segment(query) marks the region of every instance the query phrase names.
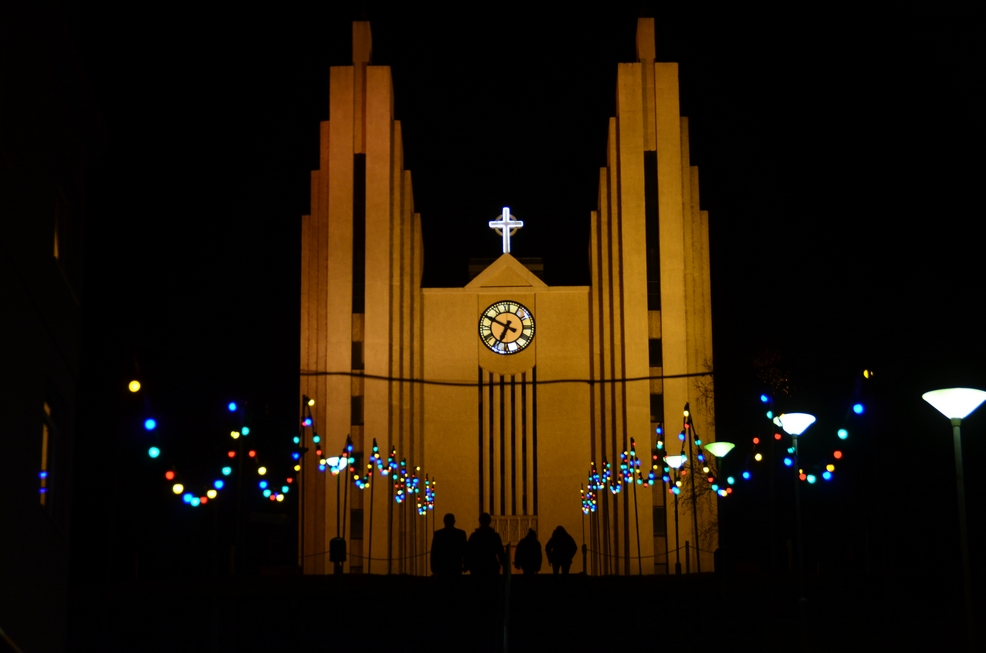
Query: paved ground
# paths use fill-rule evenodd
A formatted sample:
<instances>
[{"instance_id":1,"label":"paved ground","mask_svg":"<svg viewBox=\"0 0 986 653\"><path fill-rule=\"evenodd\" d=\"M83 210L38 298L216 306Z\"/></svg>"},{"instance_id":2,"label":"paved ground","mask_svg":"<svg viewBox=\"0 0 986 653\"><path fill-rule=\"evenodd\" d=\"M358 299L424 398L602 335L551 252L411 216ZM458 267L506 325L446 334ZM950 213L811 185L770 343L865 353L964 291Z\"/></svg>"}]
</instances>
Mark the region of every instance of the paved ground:
<instances>
[{"instance_id":1,"label":"paved ground","mask_svg":"<svg viewBox=\"0 0 986 653\"><path fill-rule=\"evenodd\" d=\"M795 651L799 650L799 605L793 583L754 576L736 578L724 592L712 574L677 577L557 577L542 574L535 577L512 576L507 601L503 576L488 584L467 576L449 585L434 578L370 576L256 578L215 583L198 579L117 586L92 597L103 604L99 640L86 650L115 651L382 651L504 651L504 605L506 609L506 651L552 651ZM805 612L805 651L871 650L963 650L964 625L960 596L950 597L932 589L911 587L903 580L894 587L858 579L827 580L810 584Z\"/></svg>"}]
</instances>

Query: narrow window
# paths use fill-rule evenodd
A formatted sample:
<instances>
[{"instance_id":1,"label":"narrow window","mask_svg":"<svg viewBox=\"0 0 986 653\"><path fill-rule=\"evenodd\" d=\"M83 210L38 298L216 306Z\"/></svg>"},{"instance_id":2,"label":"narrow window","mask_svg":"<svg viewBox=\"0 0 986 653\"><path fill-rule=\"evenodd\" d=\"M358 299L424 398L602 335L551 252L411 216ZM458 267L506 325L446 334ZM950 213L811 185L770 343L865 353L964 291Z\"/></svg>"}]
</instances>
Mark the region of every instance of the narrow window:
<instances>
[{"instance_id":1,"label":"narrow window","mask_svg":"<svg viewBox=\"0 0 986 653\"><path fill-rule=\"evenodd\" d=\"M351 425L363 425L363 396L355 396L351 398Z\"/></svg>"},{"instance_id":2,"label":"narrow window","mask_svg":"<svg viewBox=\"0 0 986 653\"><path fill-rule=\"evenodd\" d=\"M662 350L662 343L661 339L649 339L649 367L663 367Z\"/></svg>"},{"instance_id":3,"label":"narrow window","mask_svg":"<svg viewBox=\"0 0 986 653\"><path fill-rule=\"evenodd\" d=\"M363 355L364 347L364 342L352 342L352 370L364 370L364 359Z\"/></svg>"},{"instance_id":4,"label":"narrow window","mask_svg":"<svg viewBox=\"0 0 986 653\"><path fill-rule=\"evenodd\" d=\"M666 512L665 506L653 506L653 537L664 537L667 535Z\"/></svg>"},{"instance_id":5,"label":"narrow window","mask_svg":"<svg viewBox=\"0 0 986 653\"><path fill-rule=\"evenodd\" d=\"M650 404L651 422L656 423L663 422L664 418L663 395L661 394L650 394Z\"/></svg>"}]
</instances>

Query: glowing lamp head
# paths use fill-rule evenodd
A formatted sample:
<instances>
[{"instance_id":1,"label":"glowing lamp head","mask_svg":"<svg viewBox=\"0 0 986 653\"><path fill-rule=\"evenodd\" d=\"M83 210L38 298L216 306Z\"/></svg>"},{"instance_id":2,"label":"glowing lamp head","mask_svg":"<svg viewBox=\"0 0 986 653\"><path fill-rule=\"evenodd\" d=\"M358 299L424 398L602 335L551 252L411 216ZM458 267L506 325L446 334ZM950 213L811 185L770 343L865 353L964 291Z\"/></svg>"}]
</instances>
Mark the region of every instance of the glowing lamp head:
<instances>
[{"instance_id":1,"label":"glowing lamp head","mask_svg":"<svg viewBox=\"0 0 986 653\"><path fill-rule=\"evenodd\" d=\"M686 460L686 455L674 455L672 456L665 456L664 459L668 466L674 469L680 469L684 464Z\"/></svg>"},{"instance_id":2,"label":"glowing lamp head","mask_svg":"<svg viewBox=\"0 0 986 653\"><path fill-rule=\"evenodd\" d=\"M134 380L129 383L128 388L130 392L135 393L140 390L141 385L138 380Z\"/></svg>"},{"instance_id":3,"label":"glowing lamp head","mask_svg":"<svg viewBox=\"0 0 986 653\"><path fill-rule=\"evenodd\" d=\"M178 483L177 483L173 485L172 490L174 494L179 495L184 491L184 488L182 484Z\"/></svg>"},{"instance_id":4,"label":"glowing lamp head","mask_svg":"<svg viewBox=\"0 0 986 653\"><path fill-rule=\"evenodd\" d=\"M153 458L157 458L160 454L161 453L159 448L157 447L150 447L148 451L148 453L149 457Z\"/></svg>"},{"instance_id":5,"label":"glowing lamp head","mask_svg":"<svg viewBox=\"0 0 986 653\"><path fill-rule=\"evenodd\" d=\"M949 419L963 419L977 409L986 399L986 392L977 389L965 388L950 388L937 390L924 393L921 397Z\"/></svg>"},{"instance_id":6,"label":"glowing lamp head","mask_svg":"<svg viewBox=\"0 0 986 653\"><path fill-rule=\"evenodd\" d=\"M235 412L237 409L237 404L234 402L229 402L228 406L227 407L230 412Z\"/></svg>"},{"instance_id":7,"label":"glowing lamp head","mask_svg":"<svg viewBox=\"0 0 986 653\"><path fill-rule=\"evenodd\" d=\"M705 445L705 449L717 457L723 457L729 453L735 446L733 443L727 442L720 441L714 442Z\"/></svg>"},{"instance_id":8,"label":"glowing lamp head","mask_svg":"<svg viewBox=\"0 0 986 653\"><path fill-rule=\"evenodd\" d=\"M144 426L145 430L149 431L153 431L157 425L156 420L152 418L145 419Z\"/></svg>"},{"instance_id":9,"label":"glowing lamp head","mask_svg":"<svg viewBox=\"0 0 986 653\"><path fill-rule=\"evenodd\" d=\"M773 423L782 428L785 432L794 437L800 437L808 427L816 421L815 416L805 413L784 413L774 418Z\"/></svg>"}]
</instances>

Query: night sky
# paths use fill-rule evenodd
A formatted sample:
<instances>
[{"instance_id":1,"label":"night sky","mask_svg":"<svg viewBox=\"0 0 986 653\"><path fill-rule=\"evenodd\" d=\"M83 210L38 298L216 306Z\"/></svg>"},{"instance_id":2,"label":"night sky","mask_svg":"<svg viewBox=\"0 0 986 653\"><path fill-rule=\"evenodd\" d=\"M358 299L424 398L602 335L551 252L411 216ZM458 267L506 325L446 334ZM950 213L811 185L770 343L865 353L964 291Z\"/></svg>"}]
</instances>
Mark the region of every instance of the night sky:
<instances>
[{"instance_id":1,"label":"night sky","mask_svg":"<svg viewBox=\"0 0 986 653\"><path fill-rule=\"evenodd\" d=\"M682 113L690 118L691 162L700 168L701 206L710 213L714 338L719 438L748 443L761 424L754 356L765 350L776 352L796 391L780 408L818 413L818 444L804 442L810 455L823 456L855 397L872 407L855 426L856 478L837 491L840 507L859 505L860 487L886 495L887 521L908 524L887 537L903 558L941 538L943 555L958 558L949 423L919 399L922 391L953 385L986 388L986 352L981 335L981 242L973 222L981 207L978 116L982 115L971 16L940 12L909 16L800 8L790 12L688 3L693 9L656 11L658 61L679 61ZM167 3L120 8L116 3L66 2L63 10L105 124L106 154L92 176L87 221L83 379L80 465L132 503L118 503L117 512L142 511L148 524L167 505L164 482L132 485L139 474L158 474L139 455L137 418L150 411L158 418L170 461L192 474L213 468L224 444L223 406L231 399L249 402L261 446L281 446L296 428L300 287L300 216L308 212L309 171L318 165L318 121L328 119L328 66L350 64L351 8L264 6L262 11ZM373 63L392 66L397 118L402 121L405 155L425 233L425 286L462 286L469 257L496 257L500 242L485 225L506 205L526 224L513 241L516 257L543 257L549 285L588 284L588 232L609 117L615 114L616 63L634 61L634 34L640 3L613 3L579 14L480 6L456 12L365 4L374 39ZM981 543L984 494L970 470L986 452L986 410L964 428L974 547ZM129 397L124 385L134 376L146 384L143 398ZM873 383L860 384L863 368L876 369ZM181 510L159 517L179 525Z\"/></svg>"}]
</instances>

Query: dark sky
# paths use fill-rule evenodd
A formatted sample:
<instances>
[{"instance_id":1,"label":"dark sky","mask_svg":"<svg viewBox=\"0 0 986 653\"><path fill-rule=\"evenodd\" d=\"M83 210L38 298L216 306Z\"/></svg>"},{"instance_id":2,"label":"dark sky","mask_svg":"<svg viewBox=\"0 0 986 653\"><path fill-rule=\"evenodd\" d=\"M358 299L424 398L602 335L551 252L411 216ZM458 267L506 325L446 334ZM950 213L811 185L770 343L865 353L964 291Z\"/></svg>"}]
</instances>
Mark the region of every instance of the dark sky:
<instances>
[{"instance_id":1,"label":"dark sky","mask_svg":"<svg viewBox=\"0 0 986 653\"><path fill-rule=\"evenodd\" d=\"M974 54L972 16L943 11L907 16L803 6L783 13L758 8L687 3L692 8L656 12L658 60L680 62L682 114L691 117L692 163L700 167L702 208L710 212L714 328L720 432L750 433L753 354L765 347L778 351L799 388L798 407L842 416L863 367L877 368L884 413L872 427L905 443L893 465L911 464L937 428L942 463L925 471L949 481L947 424L920 402L919 391L954 383L986 387L986 355L981 336L981 246L973 218L981 209L978 118L984 109L976 87L983 68ZM272 431L292 429L296 405L299 320L300 216L308 211L309 170L317 165L318 122L328 118L328 67L349 64L351 8L213 8L199 4L120 7L114 2L66 2L63 8L105 123L109 151L93 179L88 218L85 375L110 419L131 409L118 392L138 364L157 412L185 452L214 435L201 430L228 398L244 397L270 408ZM398 118L425 232L426 286L463 285L469 257L494 257L499 243L485 225L506 204L527 224L514 241L516 256L543 256L549 284L586 284L589 212L595 207L598 168L604 164L606 121L615 111L616 63L634 60L634 31L641 4L615 2L577 14L485 4L459 12L365 4L374 39L374 63L392 66ZM968 423L982 435L986 419Z\"/></svg>"}]
</instances>

